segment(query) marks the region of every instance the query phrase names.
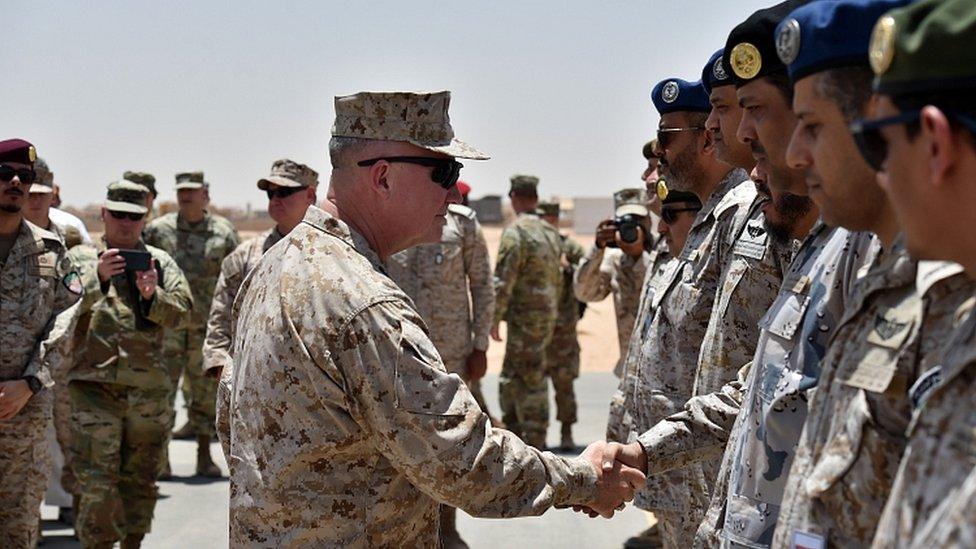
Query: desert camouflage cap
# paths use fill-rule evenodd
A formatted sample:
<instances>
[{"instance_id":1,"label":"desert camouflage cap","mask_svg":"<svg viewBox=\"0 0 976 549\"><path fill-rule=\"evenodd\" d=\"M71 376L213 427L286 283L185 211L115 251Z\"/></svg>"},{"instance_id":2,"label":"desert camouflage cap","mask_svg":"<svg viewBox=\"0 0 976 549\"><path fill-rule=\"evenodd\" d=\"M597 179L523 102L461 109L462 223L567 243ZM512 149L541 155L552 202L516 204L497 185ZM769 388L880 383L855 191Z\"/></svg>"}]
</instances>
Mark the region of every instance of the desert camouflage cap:
<instances>
[{"instance_id":1,"label":"desert camouflage cap","mask_svg":"<svg viewBox=\"0 0 976 549\"><path fill-rule=\"evenodd\" d=\"M658 143L656 138L655 138L645 144L642 149L642 154L644 158L648 160L659 155L658 147Z\"/></svg>"},{"instance_id":2,"label":"desert camouflage cap","mask_svg":"<svg viewBox=\"0 0 976 549\"><path fill-rule=\"evenodd\" d=\"M204 179L204 172L200 171L196 171L192 172L182 172L176 174L176 189L200 189L208 186L208 183Z\"/></svg>"},{"instance_id":3,"label":"desert camouflage cap","mask_svg":"<svg viewBox=\"0 0 976 549\"><path fill-rule=\"evenodd\" d=\"M524 175L518 174L512 176L510 179L510 192L515 191L536 191L539 183L539 178L531 175Z\"/></svg>"},{"instance_id":4,"label":"desert camouflage cap","mask_svg":"<svg viewBox=\"0 0 976 549\"><path fill-rule=\"evenodd\" d=\"M257 184L258 188L265 191L270 183L282 187L317 187L318 183L318 173L308 166L289 159L281 159L274 162L271 169L270 175L259 180Z\"/></svg>"},{"instance_id":5,"label":"desert camouflage cap","mask_svg":"<svg viewBox=\"0 0 976 549\"><path fill-rule=\"evenodd\" d=\"M631 214L647 217L648 211L646 206L647 198L646 190L642 188L625 188L614 193L613 197L615 210L613 215L618 216Z\"/></svg>"},{"instance_id":6,"label":"desert camouflage cap","mask_svg":"<svg viewBox=\"0 0 976 549\"><path fill-rule=\"evenodd\" d=\"M122 180L108 184L107 197L104 205L106 209L114 211L146 214L148 210L145 203L148 191L145 186L128 180Z\"/></svg>"},{"instance_id":7,"label":"desert camouflage cap","mask_svg":"<svg viewBox=\"0 0 976 549\"><path fill-rule=\"evenodd\" d=\"M539 202L536 208L536 214L540 216L545 216L558 217L560 214L560 206L559 202L549 201Z\"/></svg>"},{"instance_id":8,"label":"desert camouflage cap","mask_svg":"<svg viewBox=\"0 0 976 549\"><path fill-rule=\"evenodd\" d=\"M35 161L34 165L34 169L36 176L34 181L29 190L30 193L53 193L53 175L47 163L42 158L38 157Z\"/></svg>"},{"instance_id":9,"label":"desert camouflage cap","mask_svg":"<svg viewBox=\"0 0 976 549\"><path fill-rule=\"evenodd\" d=\"M158 193L155 186L155 177L151 174L145 172L127 171L123 175L123 179L142 185L147 188L154 198L158 196Z\"/></svg>"},{"instance_id":10,"label":"desert camouflage cap","mask_svg":"<svg viewBox=\"0 0 976 549\"><path fill-rule=\"evenodd\" d=\"M455 138L448 113L450 91L425 93L403 92L362 92L352 95L335 97L336 118L332 131L332 136L407 142L420 147L454 157L482 160L489 159L488 155Z\"/></svg>"}]
</instances>

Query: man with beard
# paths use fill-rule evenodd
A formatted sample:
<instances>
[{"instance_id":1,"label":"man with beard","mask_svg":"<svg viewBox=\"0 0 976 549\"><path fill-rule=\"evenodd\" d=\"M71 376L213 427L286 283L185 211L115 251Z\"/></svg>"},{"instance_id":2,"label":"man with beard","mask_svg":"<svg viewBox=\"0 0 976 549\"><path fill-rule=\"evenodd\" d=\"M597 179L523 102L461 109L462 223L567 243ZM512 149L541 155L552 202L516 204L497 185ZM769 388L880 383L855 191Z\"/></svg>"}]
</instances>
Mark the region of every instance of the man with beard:
<instances>
[{"instance_id":1,"label":"man with beard","mask_svg":"<svg viewBox=\"0 0 976 549\"><path fill-rule=\"evenodd\" d=\"M83 291L79 276L68 259L64 245L59 235L25 221L22 211L29 189L36 176L34 169L36 153L32 144L20 139L0 140L0 547L34 548L39 540L40 506L51 467L44 434L52 416L54 374L63 359L61 355L73 324L76 303Z\"/></svg>"},{"instance_id":2,"label":"man with beard","mask_svg":"<svg viewBox=\"0 0 976 549\"><path fill-rule=\"evenodd\" d=\"M976 49L976 5L970 0L925 0L888 12L876 22L869 55L874 73L874 96L868 118L857 122L854 127L864 158L880 171L878 181L889 197L905 236L906 246L914 258L951 260L962 265L969 280L976 279L976 137ZM872 543L875 548L904 547L976 547L976 401L976 313L960 311L960 322L931 367L909 390L913 411L907 446Z\"/></svg>"},{"instance_id":3,"label":"man with beard","mask_svg":"<svg viewBox=\"0 0 976 549\"><path fill-rule=\"evenodd\" d=\"M789 467L806 417L807 403L816 386L826 346L852 297L850 291L861 267L872 258L875 246L871 235L814 223L817 210L811 205L806 214L793 219L791 236L798 237L809 230L787 273L775 302L759 323L761 332L751 367L740 372L740 380L714 393L689 400L684 411L664 420L640 436L636 445L612 446L606 460L621 459L653 474L708 459L725 449L708 512L697 534L698 544L715 545L722 543L763 547L770 546ZM759 173L766 173L770 188L799 195L807 193L803 170L790 169L786 161L786 147L797 120L791 109L792 91L784 65L777 58L774 36L775 27L788 13L805 2L789 1L756 12L731 32L723 54L723 66L730 67L734 76L738 103L745 109L736 136L751 146Z\"/></svg>"}]
</instances>

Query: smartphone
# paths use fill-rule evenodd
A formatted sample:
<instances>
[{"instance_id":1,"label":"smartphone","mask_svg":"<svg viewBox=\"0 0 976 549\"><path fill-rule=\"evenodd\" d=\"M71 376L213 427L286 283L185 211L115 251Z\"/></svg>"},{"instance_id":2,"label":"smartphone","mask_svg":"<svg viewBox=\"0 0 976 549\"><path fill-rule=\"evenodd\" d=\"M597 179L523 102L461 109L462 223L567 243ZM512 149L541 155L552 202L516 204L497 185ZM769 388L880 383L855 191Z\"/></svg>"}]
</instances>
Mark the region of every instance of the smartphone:
<instances>
[{"instance_id":1,"label":"smartphone","mask_svg":"<svg viewBox=\"0 0 976 549\"><path fill-rule=\"evenodd\" d=\"M125 266L126 271L146 271L150 269L151 265L151 254L146 251L138 250L120 249L118 255L124 259L126 263Z\"/></svg>"}]
</instances>

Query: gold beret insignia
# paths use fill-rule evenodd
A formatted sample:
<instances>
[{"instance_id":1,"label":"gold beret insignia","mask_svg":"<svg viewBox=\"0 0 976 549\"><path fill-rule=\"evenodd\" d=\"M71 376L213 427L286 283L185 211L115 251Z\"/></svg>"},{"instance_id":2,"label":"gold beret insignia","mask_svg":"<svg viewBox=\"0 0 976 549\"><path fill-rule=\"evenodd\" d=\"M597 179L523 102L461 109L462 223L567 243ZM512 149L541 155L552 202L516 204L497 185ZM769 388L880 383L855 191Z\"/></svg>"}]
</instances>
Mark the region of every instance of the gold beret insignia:
<instances>
[{"instance_id":1,"label":"gold beret insignia","mask_svg":"<svg viewBox=\"0 0 976 549\"><path fill-rule=\"evenodd\" d=\"M869 58L870 64L875 74L880 75L886 72L890 66L894 56L895 45L896 23L894 18L889 15L884 15L876 24L872 33L869 50Z\"/></svg>"},{"instance_id":2,"label":"gold beret insignia","mask_svg":"<svg viewBox=\"0 0 976 549\"><path fill-rule=\"evenodd\" d=\"M733 72L741 79L748 80L753 78L760 72L762 65L762 58L758 49L752 43L744 42L735 46L732 50L730 57Z\"/></svg>"}]
</instances>

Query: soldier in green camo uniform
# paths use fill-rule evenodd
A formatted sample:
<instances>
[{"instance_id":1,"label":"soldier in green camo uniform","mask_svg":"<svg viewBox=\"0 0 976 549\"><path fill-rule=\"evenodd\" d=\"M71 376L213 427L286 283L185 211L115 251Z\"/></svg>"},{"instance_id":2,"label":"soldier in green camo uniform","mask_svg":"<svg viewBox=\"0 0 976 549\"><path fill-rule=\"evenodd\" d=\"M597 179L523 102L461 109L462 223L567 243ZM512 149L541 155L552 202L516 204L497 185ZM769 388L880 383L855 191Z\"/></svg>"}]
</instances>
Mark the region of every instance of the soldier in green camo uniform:
<instances>
[{"instance_id":1,"label":"soldier in green camo uniform","mask_svg":"<svg viewBox=\"0 0 976 549\"><path fill-rule=\"evenodd\" d=\"M580 363L580 348L577 332L577 325L582 313L581 303L576 299L573 289L573 279L577 268L586 253L580 244L566 235L560 234L562 253L560 257L561 283L558 300L557 320L551 340L545 351L545 357L547 373L552 382L555 395L557 420L561 423L560 449L567 452L575 449L572 433L572 425L577 422L577 406L573 383L579 375ZM559 202L540 202L536 211L540 217L558 230L560 211Z\"/></svg>"},{"instance_id":2,"label":"soldier in green camo uniform","mask_svg":"<svg viewBox=\"0 0 976 549\"><path fill-rule=\"evenodd\" d=\"M561 286L560 258L562 254L561 239L557 230L536 215L538 177L517 174L511 178L510 199L518 218L502 234L494 275L496 306L491 334L494 341L500 341L499 324L503 319L507 324L507 343L499 384L502 420L510 430L537 448L544 449L548 419L548 390L543 352L551 339L556 322L559 290Z\"/></svg>"},{"instance_id":3,"label":"soldier in green camo uniform","mask_svg":"<svg viewBox=\"0 0 976 549\"><path fill-rule=\"evenodd\" d=\"M187 280L174 260L163 250L144 244L141 238L144 221L146 188L124 180L110 184L102 214L105 230L102 246L81 245L69 250L69 258L79 267L85 290L79 313L78 329L83 335L75 352L75 364L69 375L73 438L73 462L80 489L75 529L84 547L109 548L119 540L123 549L138 547L150 527L157 496L155 481L169 427L169 396L173 382L159 360L165 329L176 328L185 322L194 304ZM150 269L136 271L118 250L147 251L151 256Z\"/></svg>"},{"instance_id":4,"label":"soldier in green camo uniform","mask_svg":"<svg viewBox=\"0 0 976 549\"><path fill-rule=\"evenodd\" d=\"M220 470L212 460L209 446L215 435L215 411L217 380L204 374L202 351L207 321L222 261L241 243L233 224L223 217L208 212L209 198L208 184L204 180L203 171L176 174L176 187L180 211L166 214L155 219L146 227L145 238L147 243L161 248L171 254L186 276L194 295L195 307L186 328L169 332L165 338L163 360L174 382L170 403L175 401L175 382L183 375L182 391L188 412L188 422L173 435L179 438L192 438L195 434L197 442L196 475L214 478L222 476ZM169 469L168 458L162 463L161 475L166 477ZM171 414L171 424L175 418L175 409Z\"/></svg>"}]
</instances>

